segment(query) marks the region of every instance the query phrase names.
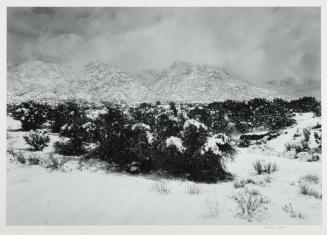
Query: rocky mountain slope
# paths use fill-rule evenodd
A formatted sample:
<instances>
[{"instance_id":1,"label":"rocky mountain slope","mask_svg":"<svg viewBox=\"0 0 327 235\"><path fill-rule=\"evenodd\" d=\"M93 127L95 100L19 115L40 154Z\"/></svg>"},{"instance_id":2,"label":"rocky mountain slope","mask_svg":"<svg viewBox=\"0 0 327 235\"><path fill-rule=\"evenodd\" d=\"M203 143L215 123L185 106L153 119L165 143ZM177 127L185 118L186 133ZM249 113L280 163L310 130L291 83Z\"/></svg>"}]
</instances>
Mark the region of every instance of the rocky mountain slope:
<instances>
[{"instance_id":1,"label":"rocky mountain slope","mask_svg":"<svg viewBox=\"0 0 327 235\"><path fill-rule=\"evenodd\" d=\"M277 92L267 89L256 87L246 82L235 79L224 69L202 65L198 65L182 62L176 62L169 67L162 70L150 70L134 75L128 74L119 68L97 61L88 64L82 67L73 67L49 62L39 61L32 61L21 64L20 66L8 67L7 85L8 101L27 99L48 98L79 98L91 101L118 100L122 100L131 103L162 101L189 102L207 102L220 101L228 99L241 100L245 100L257 97L271 98L279 96Z\"/></svg>"},{"instance_id":2,"label":"rocky mountain slope","mask_svg":"<svg viewBox=\"0 0 327 235\"><path fill-rule=\"evenodd\" d=\"M296 79L292 77L287 77L279 80L274 80L267 82L266 86L268 89L272 89L282 94L287 94L290 96L298 98L299 97L307 96L311 96L315 97L320 100L321 98L321 84L319 80L308 79L308 80L303 81Z\"/></svg>"},{"instance_id":3,"label":"rocky mountain slope","mask_svg":"<svg viewBox=\"0 0 327 235\"><path fill-rule=\"evenodd\" d=\"M114 100L123 100L127 101L140 102L144 100L144 96L147 92L147 89L132 78L119 68L116 68L101 62L92 62L81 68L75 68L47 62L39 61L33 61L18 66L8 70L8 101L18 99L56 98L60 98L64 99L73 98L83 99L91 101Z\"/></svg>"},{"instance_id":4,"label":"rocky mountain slope","mask_svg":"<svg viewBox=\"0 0 327 235\"><path fill-rule=\"evenodd\" d=\"M277 93L270 90L256 87L250 84L233 78L225 69L221 68L212 67L204 65L196 65L178 61L169 67L160 71L153 71L140 74L136 77L139 82L149 87L151 90L150 94L155 94L157 99L164 101L168 101L172 100L178 102L206 102L221 101L229 99L238 100L245 100L257 97L261 97L270 98L278 95Z\"/></svg>"}]
</instances>

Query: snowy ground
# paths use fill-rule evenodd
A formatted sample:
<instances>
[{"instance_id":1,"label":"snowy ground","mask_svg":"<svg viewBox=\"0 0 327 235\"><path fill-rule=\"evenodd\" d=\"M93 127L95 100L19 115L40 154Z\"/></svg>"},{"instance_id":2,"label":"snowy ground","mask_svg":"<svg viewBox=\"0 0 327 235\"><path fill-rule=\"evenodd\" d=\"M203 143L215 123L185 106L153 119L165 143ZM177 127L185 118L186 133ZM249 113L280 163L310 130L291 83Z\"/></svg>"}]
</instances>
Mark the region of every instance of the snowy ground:
<instances>
[{"instance_id":1,"label":"snowy ground","mask_svg":"<svg viewBox=\"0 0 327 235\"><path fill-rule=\"evenodd\" d=\"M310 196L306 196L299 193L299 179L308 174L318 175L319 183L312 186L321 193L321 162L308 162L281 157L280 153L284 151L284 144L290 140L298 128L313 126L319 121L310 114L297 115L298 124L292 128L288 128L285 133L269 142L263 147L237 148L238 152L233 162L227 162L227 169L237 177L234 181L211 184L203 184L186 181L158 178L154 176L134 176L126 174L108 172L97 167L81 167L76 158L71 158L64 166L65 171L52 171L38 165L33 166L25 165L12 161L13 156L8 153L7 170L7 225L79 225L124 224L322 224L322 200ZM232 196L242 193L247 188L255 188L269 200L257 212L250 221L238 215L240 210ZM20 123L8 118L8 147L16 151L20 151L26 155L31 154L22 137L26 133L18 131ZM263 159L277 163L278 171L268 175L256 175L253 168L253 162L258 159ZM233 183L240 179L253 179L258 184L249 184L242 188L235 188ZM283 210L284 205L291 203L295 212L301 214L304 218L292 218L290 214ZM53 151L51 146L45 149L40 155L45 156ZM57 140L59 136L51 135L51 144ZM191 194L190 189L195 189L199 193ZM161 192L158 187L164 188Z\"/></svg>"}]
</instances>

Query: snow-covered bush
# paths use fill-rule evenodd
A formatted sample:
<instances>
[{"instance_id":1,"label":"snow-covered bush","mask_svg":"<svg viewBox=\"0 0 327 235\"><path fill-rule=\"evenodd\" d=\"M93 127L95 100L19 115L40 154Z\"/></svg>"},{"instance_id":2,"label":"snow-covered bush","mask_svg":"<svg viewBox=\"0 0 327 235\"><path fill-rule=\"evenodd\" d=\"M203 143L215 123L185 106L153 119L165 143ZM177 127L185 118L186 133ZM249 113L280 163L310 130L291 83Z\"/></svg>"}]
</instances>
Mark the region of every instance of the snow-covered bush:
<instances>
[{"instance_id":1,"label":"snow-covered bush","mask_svg":"<svg viewBox=\"0 0 327 235\"><path fill-rule=\"evenodd\" d=\"M55 107L51 108L48 114L48 118L50 122L50 127L52 132L56 133L60 133L61 131L62 126L66 125L65 124L74 122L74 120L81 117L82 116L86 115L85 112L86 108L76 102L72 100L63 103L57 104Z\"/></svg>"},{"instance_id":2,"label":"snow-covered bush","mask_svg":"<svg viewBox=\"0 0 327 235\"><path fill-rule=\"evenodd\" d=\"M189 179L196 181L215 182L218 180L223 180L231 177L231 174L226 171L224 165L224 160L232 158L235 152L235 150L230 146L228 137L224 134L210 135L205 124L193 120L185 122L184 129L181 134L184 148L186 148L183 154L184 158L187 163L185 169Z\"/></svg>"},{"instance_id":3,"label":"snow-covered bush","mask_svg":"<svg viewBox=\"0 0 327 235\"><path fill-rule=\"evenodd\" d=\"M28 102L24 102L14 107L16 108L11 108L11 114L10 114L15 120L19 120L20 121L22 125L22 129L25 131L40 129L42 126L47 120L47 116L49 109L50 111L50 106L32 101L26 101Z\"/></svg>"},{"instance_id":4,"label":"snow-covered bush","mask_svg":"<svg viewBox=\"0 0 327 235\"><path fill-rule=\"evenodd\" d=\"M38 129L34 131L33 130L29 131L29 133L24 136L24 139L27 144L31 146L34 151L40 151L44 149L48 144L50 140L50 139L46 130Z\"/></svg>"},{"instance_id":5,"label":"snow-covered bush","mask_svg":"<svg viewBox=\"0 0 327 235\"><path fill-rule=\"evenodd\" d=\"M151 131L151 127L143 123L137 123L132 125L130 129L124 130L126 138L126 150L127 150L126 154L128 154L130 160L139 165L140 172L148 172L153 170L154 159L155 149L155 143L156 139ZM131 169L129 167L127 170Z\"/></svg>"},{"instance_id":6,"label":"snow-covered bush","mask_svg":"<svg viewBox=\"0 0 327 235\"><path fill-rule=\"evenodd\" d=\"M199 122L204 124L207 127L212 125L212 116L209 109L205 106L203 107L196 107L193 109L189 111L188 115L191 119L189 120L195 120Z\"/></svg>"},{"instance_id":7,"label":"snow-covered bush","mask_svg":"<svg viewBox=\"0 0 327 235\"><path fill-rule=\"evenodd\" d=\"M59 107L66 107L65 110L64 119L61 119L54 122L56 126L62 124L61 120L65 120L66 123L60 127L60 134L59 132L60 137L65 137L69 140L62 142L58 142L55 144L55 148L58 153L66 155L80 155L86 153L86 150L84 145L92 141L94 135L95 125L91 120L87 118L86 113L84 108L80 107L75 103L71 102L63 106Z\"/></svg>"},{"instance_id":8,"label":"snow-covered bush","mask_svg":"<svg viewBox=\"0 0 327 235\"><path fill-rule=\"evenodd\" d=\"M159 110L158 107L153 105L149 103L142 103L136 107L132 107L130 108L130 112L133 118L136 122L143 123L152 126L154 126L155 122L155 116L159 114Z\"/></svg>"},{"instance_id":9,"label":"snow-covered bush","mask_svg":"<svg viewBox=\"0 0 327 235\"><path fill-rule=\"evenodd\" d=\"M166 140L166 147L174 147L178 152L183 153L186 149L183 145L182 141L181 139L177 137L172 136L170 137Z\"/></svg>"},{"instance_id":10,"label":"snow-covered bush","mask_svg":"<svg viewBox=\"0 0 327 235\"><path fill-rule=\"evenodd\" d=\"M106 113L100 114L94 121L95 128L93 137L95 142L97 142L98 146L96 151L101 159L106 161L110 163L114 163L123 169L127 167L127 165L133 162L133 155L129 147L131 138L133 137L134 133L131 127L130 127L128 118L118 106L110 105L110 104L106 106Z\"/></svg>"},{"instance_id":11,"label":"snow-covered bush","mask_svg":"<svg viewBox=\"0 0 327 235\"><path fill-rule=\"evenodd\" d=\"M171 136L164 141L163 144L161 151L158 155L159 155L156 159L156 165L158 169L162 169L173 175L181 177L187 177L188 161L188 157L184 154L186 149L183 145L183 142L181 138L175 136Z\"/></svg>"},{"instance_id":12,"label":"snow-covered bush","mask_svg":"<svg viewBox=\"0 0 327 235\"><path fill-rule=\"evenodd\" d=\"M158 138L162 140L163 141L167 138L171 136L176 136L183 128L183 121L184 123L183 117L179 117L174 115L171 110L167 110L169 111L164 111L156 116L155 120L154 129L157 133L158 134Z\"/></svg>"}]
</instances>

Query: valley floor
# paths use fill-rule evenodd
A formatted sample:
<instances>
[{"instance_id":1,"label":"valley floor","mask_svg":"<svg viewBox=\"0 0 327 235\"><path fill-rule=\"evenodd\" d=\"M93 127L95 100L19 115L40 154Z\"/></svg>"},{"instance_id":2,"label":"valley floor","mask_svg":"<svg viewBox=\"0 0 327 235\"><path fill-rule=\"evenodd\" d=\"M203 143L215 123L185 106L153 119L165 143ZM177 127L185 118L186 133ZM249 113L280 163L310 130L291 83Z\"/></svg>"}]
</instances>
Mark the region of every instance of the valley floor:
<instances>
[{"instance_id":1,"label":"valley floor","mask_svg":"<svg viewBox=\"0 0 327 235\"><path fill-rule=\"evenodd\" d=\"M233 181L212 184L196 183L188 181L161 178L157 176L145 175L132 176L128 174L108 172L97 165L81 166L76 158L71 158L64 166L65 171L52 171L38 165L21 164L13 160L13 156L8 153L7 168L7 225L94 225L117 224L279 224L322 224L322 200L311 196L299 194L299 179L308 174L316 175L320 180L314 187L321 192L321 161L309 162L281 157L284 145L300 126L313 125L318 121L309 114L305 114L298 118L298 124L294 127L287 129L287 134L283 134L276 139L270 141L265 148L254 147L244 148L238 148L234 161L225 163L227 168L237 178ZM244 187L238 188L233 187L236 180L249 178L262 183L245 185L245 187L256 189L269 200L258 210L251 219L240 216L240 210L233 196L244 191ZM21 151L25 154L30 154L22 136L26 133L18 131L20 124L8 117L8 147L16 151ZM276 163L279 170L269 175L256 175L252 163L258 159L263 159ZM282 208L290 202L295 213L300 213L304 218L294 218ZM50 145L39 155L45 155L53 151ZM51 144L59 138L55 135L51 135ZM191 189L196 189L194 194Z\"/></svg>"}]
</instances>

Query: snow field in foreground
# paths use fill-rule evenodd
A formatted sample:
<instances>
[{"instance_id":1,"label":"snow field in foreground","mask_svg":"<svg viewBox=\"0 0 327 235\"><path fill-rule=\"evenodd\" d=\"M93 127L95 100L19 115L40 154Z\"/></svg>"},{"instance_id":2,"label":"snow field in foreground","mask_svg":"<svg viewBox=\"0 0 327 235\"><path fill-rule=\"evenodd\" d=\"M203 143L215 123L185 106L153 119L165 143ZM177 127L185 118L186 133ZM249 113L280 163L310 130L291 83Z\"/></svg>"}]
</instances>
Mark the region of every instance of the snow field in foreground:
<instances>
[{"instance_id":1,"label":"snow field in foreground","mask_svg":"<svg viewBox=\"0 0 327 235\"><path fill-rule=\"evenodd\" d=\"M250 148L238 149L234 162L227 162L226 167L237 178L233 181L212 184L202 184L185 181L159 178L155 176L135 176L119 173L111 173L100 170L93 172L77 169L77 160L73 159L65 164L65 169L72 169L65 172L48 170L40 166L23 165L9 160L9 153L7 164L7 225L65 225L136 224L299 224L321 224L321 212L322 200L310 196L300 195L299 190L299 179L308 174L316 175L321 180L321 162L305 162L292 159L282 158L277 155L257 152ZM269 202L260 209L251 222L237 215L239 211L237 204L232 197L239 192L243 192L244 188L234 188L235 181L249 178L259 183L248 184L244 187L255 189L268 198ZM297 127L315 124L317 120L308 114L298 117L298 126L287 129L288 133L268 142L273 152L280 152ZM256 175L253 166L253 162L259 159L275 162L278 167L278 171L270 175ZM26 132L8 131L8 143L13 149L28 153L27 147L22 137ZM303 219L293 217L282 208L288 203L292 204L294 211L304 215ZM55 135L50 135L50 145L39 155L43 155L53 151L51 146L59 137ZM8 119L8 130L14 130L20 127L15 120ZM321 181L315 187L321 192Z\"/></svg>"}]
</instances>

